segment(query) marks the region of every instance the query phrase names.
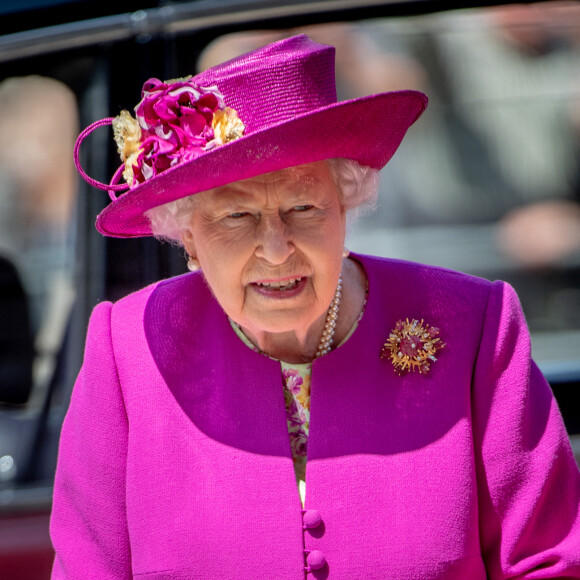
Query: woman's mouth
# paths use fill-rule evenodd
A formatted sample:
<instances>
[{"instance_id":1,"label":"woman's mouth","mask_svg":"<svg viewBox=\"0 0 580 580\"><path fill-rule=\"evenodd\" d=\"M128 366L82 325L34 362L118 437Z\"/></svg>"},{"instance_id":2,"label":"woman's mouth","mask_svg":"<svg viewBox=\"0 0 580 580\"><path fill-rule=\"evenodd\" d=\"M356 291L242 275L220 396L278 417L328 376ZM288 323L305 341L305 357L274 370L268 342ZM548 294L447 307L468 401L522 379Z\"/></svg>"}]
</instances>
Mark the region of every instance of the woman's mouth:
<instances>
[{"instance_id":1,"label":"woman's mouth","mask_svg":"<svg viewBox=\"0 0 580 580\"><path fill-rule=\"evenodd\" d=\"M267 288L267 289L284 291L289 290L296 287L302 278L294 278L286 280L281 281L265 282L256 282L256 285L262 288Z\"/></svg>"},{"instance_id":2,"label":"woman's mouth","mask_svg":"<svg viewBox=\"0 0 580 580\"><path fill-rule=\"evenodd\" d=\"M261 281L252 283L251 286L259 293L265 296L279 298L289 298L294 296L301 292L305 286L307 278L305 277L297 277L295 278L288 278L283 280Z\"/></svg>"}]
</instances>

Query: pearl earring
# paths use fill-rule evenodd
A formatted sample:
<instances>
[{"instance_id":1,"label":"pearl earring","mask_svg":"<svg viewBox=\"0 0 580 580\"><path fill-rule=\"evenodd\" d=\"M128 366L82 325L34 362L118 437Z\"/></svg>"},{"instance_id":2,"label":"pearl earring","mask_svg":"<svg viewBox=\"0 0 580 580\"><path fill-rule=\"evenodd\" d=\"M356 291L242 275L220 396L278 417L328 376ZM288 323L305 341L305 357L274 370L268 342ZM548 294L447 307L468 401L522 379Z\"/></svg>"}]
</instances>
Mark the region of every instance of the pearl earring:
<instances>
[{"instance_id":1,"label":"pearl earring","mask_svg":"<svg viewBox=\"0 0 580 580\"><path fill-rule=\"evenodd\" d=\"M343 258L347 258L350 254L350 250L348 248L344 247L342 255Z\"/></svg>"},{"instance_id":2,"label":"pearl earring","mask_svg":"<svg viewBox=\"0 0 580 580\"><path fill-rule=\"evenodd\" d=\"M200 261L196 258L189 256L187 263L187 266L190 271L193 272L197 271L201 269Z\"/></svg>"}]
</instances>

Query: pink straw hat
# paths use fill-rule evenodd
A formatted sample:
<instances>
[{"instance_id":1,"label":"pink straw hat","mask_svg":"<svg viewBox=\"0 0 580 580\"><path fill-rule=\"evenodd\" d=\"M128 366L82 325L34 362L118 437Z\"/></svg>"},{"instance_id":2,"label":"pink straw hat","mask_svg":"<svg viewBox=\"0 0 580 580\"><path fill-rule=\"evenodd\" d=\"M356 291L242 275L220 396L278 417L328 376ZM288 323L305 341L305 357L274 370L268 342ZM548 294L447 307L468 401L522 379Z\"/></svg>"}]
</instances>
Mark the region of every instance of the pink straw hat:
<instances>
[{"instance_id":1,"label":"pink straw hat","mask_svg":"<svg viewBox=\"0 0 580 580\"><path fill-rule=\"evenodd\" d=\"M315 43L305 35L297 35L271 44L209 69L192 78L162 83L155 78L146 82L143 89L143 99L136 109L137 122L125 112L125 122L129 121L129 129L114 125L124 116L97 121L80 134L75 149L75 162L81 175L92 185L109 191L112 201L97 218L96 227L104 235L115 237L136 237L153 235L144 211L192 194L281 169L331 158L348 158L376 169L382 168L393 156L410 125L420 116L427 106L427 97L418 91L401 91L379 94L342 102L336 100L334 68L334 47ZM112 123L114 127L118 146L126 163L119 168L109 185L97 182L85 174L79 164L79 148L83 139L97 127ZM117 183L123 170L131 185ZM116 192L126 190L117 197Z\"/></svg>"}]
</instances>

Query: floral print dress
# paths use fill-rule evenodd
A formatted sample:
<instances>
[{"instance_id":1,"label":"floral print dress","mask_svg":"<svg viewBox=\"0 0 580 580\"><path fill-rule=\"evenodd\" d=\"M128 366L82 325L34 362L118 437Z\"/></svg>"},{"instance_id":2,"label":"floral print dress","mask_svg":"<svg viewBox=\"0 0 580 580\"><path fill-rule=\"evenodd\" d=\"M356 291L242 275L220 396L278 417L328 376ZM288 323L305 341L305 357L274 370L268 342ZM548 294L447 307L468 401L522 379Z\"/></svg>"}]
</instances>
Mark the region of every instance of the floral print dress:
<instances>
[{"instance_id":1,"label":"floral print dress","mask_svg":"<svg viewBox=\"0 0 580 580\"><path fill-rule=\"evenodd\" d=\"M295 474L302 503L304 506L306 464L310 417L310 391L312 364L292 364L280 361L284 388L284 396L290 442Z\"/></svg>"}]
</instances>

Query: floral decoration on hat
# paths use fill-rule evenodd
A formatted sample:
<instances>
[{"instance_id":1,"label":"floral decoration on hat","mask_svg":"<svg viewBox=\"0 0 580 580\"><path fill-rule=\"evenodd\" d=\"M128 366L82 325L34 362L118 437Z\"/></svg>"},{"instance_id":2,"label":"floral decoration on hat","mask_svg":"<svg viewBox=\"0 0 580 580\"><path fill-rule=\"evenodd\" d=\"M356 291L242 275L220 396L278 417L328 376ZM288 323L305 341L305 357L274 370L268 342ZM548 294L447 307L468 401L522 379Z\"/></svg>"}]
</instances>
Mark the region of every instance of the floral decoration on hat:
<instances>
[{"instance_id":1,"label":"floral decoration on hat","mask_svg":"<svg viewBox=\"0 0 580 580\"><path fill-rule=\"evenodd\" d=\"M439 328L426 324L423 319L419 320L406 318L405 321L399 320L390 334L381 351L381 358L388 358L392 363L396 372L400 375L417 370L422 374L427 374L432 363L437 361L436 353L447 345L439 338Z\"/></svg>"},{"instance_id":2,"label":"floral decoration on hat","mask_svg":"<svg viewBox=\"0 0 580 580\"><path fill-rule=\"evenodd\" d=\"M234 109L226 107L223 97L216 86L202 87L190 81L191 77L163 82L157 79L151 79L144 83L141 102L135 107L136 119L125 109L112 121L115 141L124 166L123 177L131 188L180 163L190 161L205 152L241 137L245 128Z\"/></svg>"}]
</instances>

